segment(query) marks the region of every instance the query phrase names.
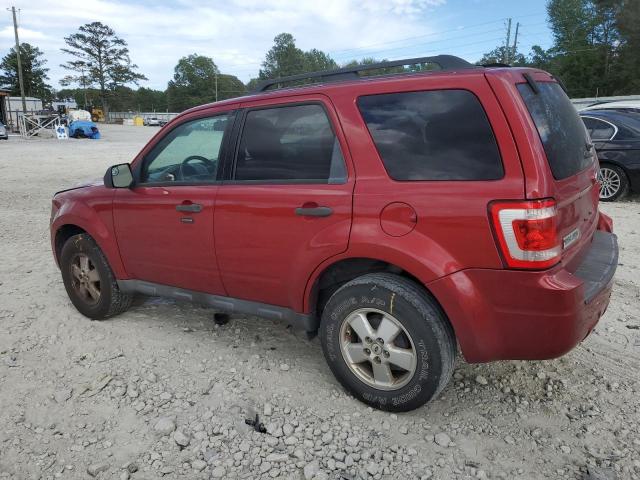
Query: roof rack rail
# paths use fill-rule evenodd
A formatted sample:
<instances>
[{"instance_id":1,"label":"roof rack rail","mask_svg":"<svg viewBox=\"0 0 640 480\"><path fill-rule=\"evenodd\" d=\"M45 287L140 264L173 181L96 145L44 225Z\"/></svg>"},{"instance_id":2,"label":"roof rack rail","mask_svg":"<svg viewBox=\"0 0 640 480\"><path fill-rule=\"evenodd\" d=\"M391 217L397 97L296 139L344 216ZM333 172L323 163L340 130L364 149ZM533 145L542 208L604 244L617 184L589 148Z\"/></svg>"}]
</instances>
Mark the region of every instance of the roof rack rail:
<instances>
[{"instance_id":1,"label":"roof rack rail","mask_svg":"<svg viewBox=\"0 0 640 480\"><path fill-rule=\"evenodd\" d=\"M264 92L274 85L280 85L298 81L317 78L321 81L333 82L338 81L360 79L361 77L358 72L409 65L426 64L435 64L440 66L440 71L466 69L481 68L479 66L472 64L461 58L450 55L439 55L430 57L422 57L399 60L381 62L373 64L359 65L351 67L347 67L331 70L312 72L266 80L259 82L252 93Z\"/></svg>"}]
</instances>

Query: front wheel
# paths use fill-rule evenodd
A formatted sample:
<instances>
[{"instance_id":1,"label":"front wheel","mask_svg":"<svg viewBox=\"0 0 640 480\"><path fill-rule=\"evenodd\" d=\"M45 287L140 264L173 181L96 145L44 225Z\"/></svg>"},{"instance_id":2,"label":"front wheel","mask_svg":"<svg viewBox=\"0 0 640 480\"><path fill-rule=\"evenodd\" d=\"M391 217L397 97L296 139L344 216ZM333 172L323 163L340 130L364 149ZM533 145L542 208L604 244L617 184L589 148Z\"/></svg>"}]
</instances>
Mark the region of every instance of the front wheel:
<instances>
[{"instance_id":1,"label":"front wheel","mask_svg":"<svg viewBox=\"0 0 640 480\"><path fill-rule=\"evenodd\" d=\"M69 238L63 246L60 256L60 266L65 288L71 301L78 311L85 316L95 320L105 319L123 312L131 305L132 295L120 291L113 273L103 253L90 235L80 234Z\"/></svg>"},{"instance_id":2,"label":"front wheel","mask_svg":"<svg viewBox=\"0 0 640 480\"><path fill-rule=\"evenodd\" d=\"M600 184L600 200L605 201L613 201L622 198L627 194L629 187L628 179L623 169L617 166L608 164L604 164L600 166L598 177Z\"/></svg>"},{"instance_id":3,"label":"front wheel","mask_svg":"<svg viewBox=\"0 0 640 480\"><path fill-rule=\"evenodd\" d=\"M320 337L325 357L333 373L345 388L357 398L373 407L390 411L407 411L417 408L439 394L447 383L452 373L457 349L457 345L453 330L441 309L425 290L410 280L392 274L376 273L359 277L343 285L331 296L323 311L320 329Z\"/></svg>"}]
</instances>

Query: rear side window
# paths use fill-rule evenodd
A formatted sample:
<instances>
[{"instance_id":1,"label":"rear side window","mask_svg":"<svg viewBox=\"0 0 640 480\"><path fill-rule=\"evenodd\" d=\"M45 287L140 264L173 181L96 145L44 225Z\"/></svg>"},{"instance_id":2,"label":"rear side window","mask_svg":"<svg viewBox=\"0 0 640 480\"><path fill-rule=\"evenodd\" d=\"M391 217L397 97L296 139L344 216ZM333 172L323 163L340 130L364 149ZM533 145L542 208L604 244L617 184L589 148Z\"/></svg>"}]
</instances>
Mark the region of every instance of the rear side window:
<instances>
[{"instance_id":1,"label":"rear side window","mask_svg":"<svg viewBox=\"0 0 640 480\"><path fill-rule=\"evenodd\" d=\"M582 117L583 122L585 125L589 133L592 140L608 140L612 138L615 132L615 129L613 125L609 123L603 121L592 117Z\"/></svg>"},{"instance_id":2,"label":"rear side window","mask_svg":"<svg viewBox=\"0 0 640 480\"><path fill-rule=\"evenodd\" d=\"M237 155L234 179L242 181L259 181L266 182L291 181L319 183L345 183L347 175L343 157L339 144L323 107L317 104L286 106L248 111Z\"/></svg>"},{"instance_id":3,"label":"rear side window","mask_svg":"<svg viewBox=\"0 0 640 480\"><path fill-rule=\"evenodd\" d=\"M440 180L495 180L503 177L503 166L495 138L484 109L475 95L465 90L436 90L363 96L358 99L358 107L390 177L399 181Z\"/></svg>"},{"instance_id":4,"label":"rear side window","mask_svg":"<svg viewBox=\"0 0 640 480\"><path fill-rule=\"evenodd\" d=\"M560 180L574 175L591 165L594 160L587 150L589 142L587 138L585 126L580 119L579 115L560 85L554 82L536 82L540 92L536 93L527 83L518 84L517 87L535 124L543 145L550 168L555 179Z\"/></svg>"}]
</instances>

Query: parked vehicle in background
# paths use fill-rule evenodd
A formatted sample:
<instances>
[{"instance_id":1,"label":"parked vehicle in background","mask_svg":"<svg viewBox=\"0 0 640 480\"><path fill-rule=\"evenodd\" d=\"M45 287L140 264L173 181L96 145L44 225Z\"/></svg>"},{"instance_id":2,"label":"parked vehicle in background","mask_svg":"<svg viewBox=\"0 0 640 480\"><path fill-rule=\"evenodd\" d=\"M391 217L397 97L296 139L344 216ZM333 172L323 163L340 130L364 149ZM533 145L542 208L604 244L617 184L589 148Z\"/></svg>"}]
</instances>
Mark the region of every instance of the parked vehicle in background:
<instances>
[{"instance_id":1,"label":"parked vehicle in background","mask_svg":"<svg viewBox=\"0 0 640 480\"><path fill-rule=\"evenodd\" d=\"M144 120L144 125L149 126L161 126L161 124L160 120L156 117L146 117Z\"/></svg>"},{"instance_id":2,"label":"parked vehicle in background","mask_svg":"<svg viewBox=\"0 0 640 480\"><path fill-rule=\"evenodd\" d=\"M580 109L580 112L585 112L593 110L607 110L628 111L640 113L640 100L623 100L619 101L609 102L596 103L584 108Z\"/></svg>"},{"instance_id":3,"label":"parked vehicle in background","mask_svg":"<svg viewBox=\"0 0 640 480\"><path fill-rule=\"evenodd\" d=\"M0 123L0 139L7 140L8 140L8 130L6 126L1 122Z\"/></svg>"},{"instance_id":4,"label":"parked vehicle in background","mask_svg":"<svg viewBox=\"0 0 640 480\"><path fill-rule=\"evenodd\" d=\"M588 110L579 113L590 135L596 150L600 166L599 178L600 186L600 199L604 201L613 201L623 198L629 191L640 192L640 114L627 110Z\"/></svg>"},{"instance_id":5,"label":"parked vehicle in background","mask_svg":"<svg viewBox=\"0 0 640 480\"><path fill-rule=\"evenodd\" d=\"M577 112L552 74L529 68L478 67L451 55L368 65L264 81L252 95L201 106L182 113L131 161L108 168L103 182L60 192L52 198L51 243L68 295L78 310L91 319L104 319L129 309L134 293L190 299L221 310L284 320L319 337L325 357L335 376L355 397L377 408L399 412L417 408L441 392L452 374L458 346L468 362L553 358L568 352L590 333L608 306L619 251L610 218L598 211L597 157ZM378 76L360 76L360 72L427 63L440 65L441 70ZM288 88L300 81L323 82Z\"/></svg>"}]
</instances>

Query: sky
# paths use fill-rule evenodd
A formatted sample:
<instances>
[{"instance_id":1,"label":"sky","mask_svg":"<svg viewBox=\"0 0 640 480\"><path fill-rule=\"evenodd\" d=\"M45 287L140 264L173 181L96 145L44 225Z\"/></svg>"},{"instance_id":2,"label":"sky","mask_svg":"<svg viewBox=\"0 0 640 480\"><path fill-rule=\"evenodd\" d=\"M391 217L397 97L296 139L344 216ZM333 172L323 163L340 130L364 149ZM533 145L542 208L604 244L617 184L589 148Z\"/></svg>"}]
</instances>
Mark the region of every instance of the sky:
<instances>
[{"instance_id":1,"label":"sky","mask_svg":"<svg viewBox=\"0 0 640 480\"><path fill-rule=\"evenodd\" d=\"M222 72L236 76L245 82L257 76L260 66L276 35L285 31L295 36L297 46L305 50L317 48L331 55L339 64L365 57L397 59L448 53L473 61L505 41L507 18L513 18L513 30L519 21L518 50L527 54L533 44L548 48L552 40L548 27L544 0L364 0L176 0L68 0L55 2L42 0L6 0L19 9L19 41L33 44L44 52L49 70L49 85L60 90L59 80L67 73L60 65L71 58L59 50L65 46L64 37L76 32L80 25L95 21L106 23L128 44L131 59L148 78L141 86L164 90L180 57L195 53L212 57ZM15 43L11 13L3 9L0 13L0 56L4 56Z\"/></svg>"}]
</instances>

